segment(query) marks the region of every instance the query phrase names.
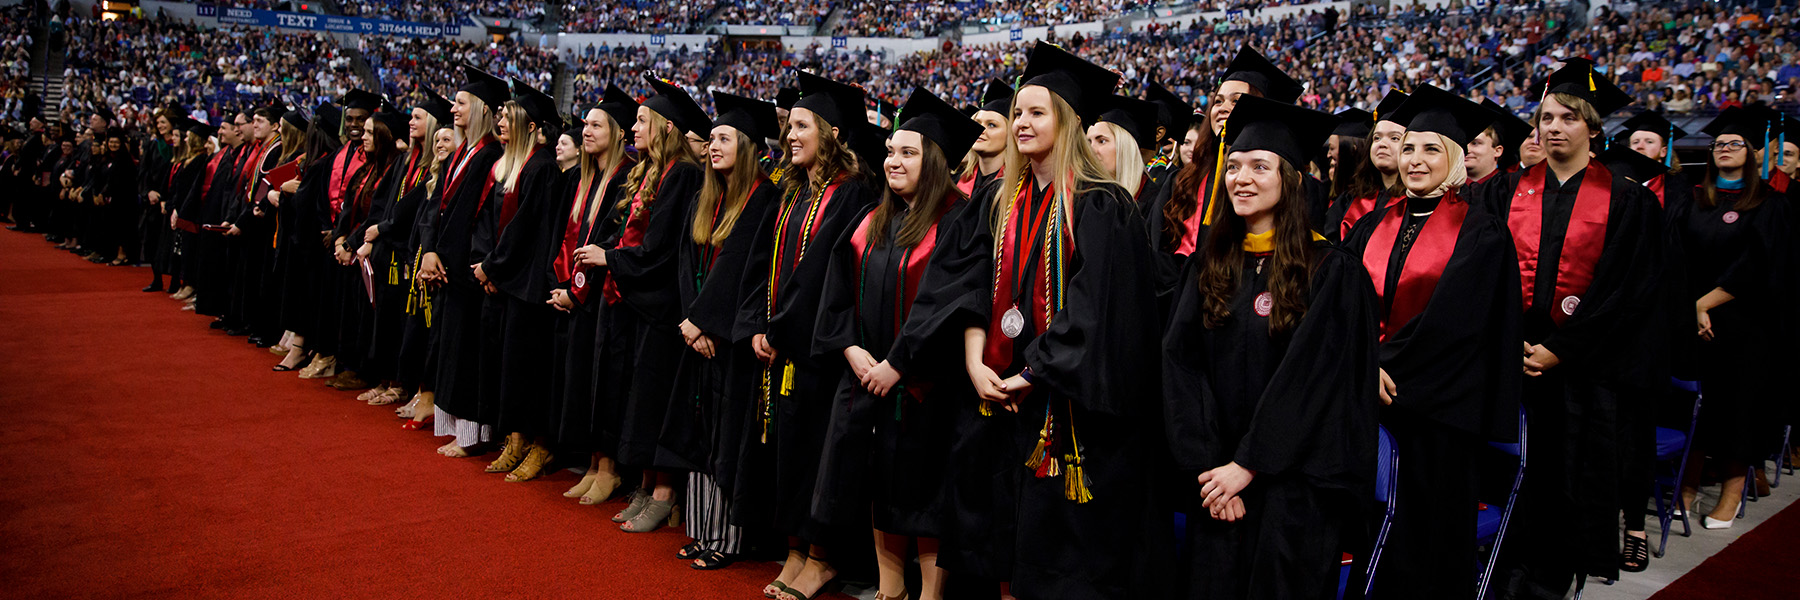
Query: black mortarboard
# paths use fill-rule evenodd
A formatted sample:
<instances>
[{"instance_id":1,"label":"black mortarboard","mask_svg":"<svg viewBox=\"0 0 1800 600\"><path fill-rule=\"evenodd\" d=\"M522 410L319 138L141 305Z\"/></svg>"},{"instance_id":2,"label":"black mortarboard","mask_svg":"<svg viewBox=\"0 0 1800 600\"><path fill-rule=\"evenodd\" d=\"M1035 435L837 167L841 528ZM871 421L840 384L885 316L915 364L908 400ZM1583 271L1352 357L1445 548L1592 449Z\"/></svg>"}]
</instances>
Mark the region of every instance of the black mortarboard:
<instances>
[{"instance_id":1,"label":"black mortarboard","mask_svg":"<svg viewBox=\"0 0 1800 600\"><path fill-rule=\"evenodd\" d=\"M1686 136L1689 133L1676 126L1671 122L1659 111L1645 110L1621 123L1621 137L1628 139L1631 133L1638 131L1644 131L1653 133L1663 138L1665 144Z\"/></svg>"},{"instance_id":2,"label":"black mortarboard","mask_svg":"<svg viewBox=\"0 0 1800 600\"><path fill-rule=\"evenodd\" d=\"M1405 103L1410 95L1395 88L1389 91L1378 104L1373 114L1375 123L1382 121L1390 121L1392 113Z\"/></svg>"},{"instance_id":3,"label":"black mortarboard","mask_svg":"<svg viewBox=\"0 0 1800 600\"><path fill-rule=\"evenodd\" d=\"M1193 117L1194 108L1179 96L1155 81L1148 81L1146 88L1146 100L1158 105L1158 120L1163 126L1167 138L1177 140L1183 139Z\"/></svg>"},{"instance_id":4,"label":"black mortarboard","mask_svg":"<svg viewBox=\"0 0 1800 600\"><path fill-rule=\"evenodd\" d=\"M1584 58L1569 58L1564 60L1564 66L1550 75L1544 84L1545 89L1540 96L1552 93L1561 93L1576 96L1588 102L1600 116L1604 117L1632 103L1632 98L1620 89L1609 79L1595 71L1593 62Z\"/></svg>"},{"instance_id":5,"label":"black mortarboard","mask_svg":"<svg viewBox=\"0 0 1800 600\"><path fill-rule=\"evenodd\" d=\"M1422 85L1411 94L1407 101L1394 111L1393 121L1406 126L1409 132L1426 132L1437 133L1466 148L1469 142L1495 121L1496 115L1478 104L1430 85Z\"/></svg>"},{"instance_id":6,"label":"black mortarboard","mask_svg":"<svg viewBox=\"0 0 1800 600\"><path fill-rule=\"evenodd\" d=\"M1331 134L1346 137L1365 138L1370 134L1374 121L1374 116L1369 112L1353 108L1335 113L1338 123Z\"/></svg>"},{"instance_id":7,"label":"black mortarboard","mask_svg":"<svg viewBox=\"0 0 1800 600\"><path fill-rule=\"evenodd\" d=\"M422 109L435 118L439 126L448 126L452 125L451 103L428 87L419 85L419 91L423 94L424 100L414 107Z\"/></svg>"},{"instance_id":8,"label":"black mortarboard","mask_svg":"<svg viewBox=\"0 0 1800 600\"><path fill-rule=\"evenodd\" d=\"M718 117L714 121L715 126L723 125L733 127L746 136L757 146L765 146L765 139L776 138L780 134L775 105L765 101L716 91L711 94Z\"/></svg>"},{"instance_id":9,"label":"black mortarboard","mask_svg":"<svg viewBox=\"0 0 1800 600\"><path fill-rule=\"evenodd\" d=\"M382 96L360 89L353 89L340 98L338 103L347 109L360 109L373 111L379 107L383 101Z\"/></svg>"},{"instance_id":10,"label":"black mortarboard","mask_svg":"<svg viewBox=\"0 0 1800 600\"><path fill-rule=\"evenodd\" d=\"M188 130L203 139L210 138L217 134L217 127L205 122L194 120L191 124Z\"/></svg>"},{"instance_id":11,"label":"black mortarboard","mask_svg":"<svg viewBox=\"0 0 1800 600\"><path fill-rule=\"evenodd\" d=\"M651 84L655 94L643 102L643 106L647 107L672 123L681 131L694 133L704 138L710 135L712 124L704 111L685 90L678 86L646 73L643 78Z\"/></svg>"},{"instance_id":12,"label":"black mortarboard","mask_svg":"<svg viewBox=\"0 0 1800 600\"><path fill-rule=\"evenodd\" d=\"M1109 99L1109 106L1101 115L1099 120L1117 125L1133 136L1140 149L1158 147L1155 139L1156 118L1158 105L1152 102L1124 96L1116 95Z\"/></svg>"},{"instance_id":13,"label":"black mortarboard","mask_svg":"<svg viewBox=\"0 0 1800 600\"><path fill-rule=\"evenodd\" d=\"M791 109L799 99L800 95L800 91L796 88L783 86L779 89L776 98L775 104L780 109Z\"/></svg>"},{"instance_id":14,"label":"black mortarboard","mask_svg":"<svg viewBox=\"0 0 1800 600\"><path fill-rule=\"evenodd\" d=\"M402 113L391 105L384 105L381 109L373 113L372 119L385 126L395 139L404 140L410 138L409 122L411 117L406 113Z\"/></svg>"},{"instance_id":15,"label":"black mortarboard","mask_svg":"<svg viewBox=\"0 0 1800 600\"><path fill-rule=\"evenodd\" d=\"M291 110L282 115L281 120L298 130L304 131L309 127L309 122L306 116L300 110Z\"/></svg>"},{"instance_id":16,"label":"black mortarboard","mask_svg":"<svg viewBox=\"0 0 1800 600\"><path fill-rule=\"evenodd\" d=\"M314 124L320 129L335 135L341 130L342 109L335 105L326 103L319 106L314 110Z\"/></svg>"},{"instance_id":17,"label":"black mortarboard","mask_svg":"<svg viewBox=\"0 0 1800 600\"><path fill-rule=\"evenodd\" d=\"M1032 50L1023 77L1024 85L1035 85L1045 87L1071 106L1081 118L1084 127L1095 122L1110 103L1110 98L1120 79L1119 75L1105 68L1080 58L1056 46L1039 40Z\"/></svg>"},{"instance_id":18,"label":"black mortarboard","mask_svg":"<svg viewBox=\"0 0 1800 600\"><path fill-rule=\"evenodd\" d=\"M839 130L848 132L847 146L859 159L868 171L879 175L883 170L882 164L887 156L886 143L890 133L888 129L859 120Z\"/></svg>"},{"instance_id":19,"label":"black mortarboard","mask_svg":"<svg viewBox=\"0 0 1800 600\"><path fill-rule=\"evenodd\" d=\"M859 87L848 85L801 70L798 74L801 96L790 108L804 108L814 113L828 125L842 128L867 121L864 111L864 91Z\"/></svg>"},{"instance_id":20,"label":"black mortarboard","mask_svg":"<svg viewBox=\"0 0 1800 600\"><path fill-rule=\"evenodd\" d=\"M1333 115L1309 109L1292 104L1254 96L1245 96L1239 99L1225 127L1224 140L1231 152L1266 150L1279 155L1295 168L1303 168L1315 154L1321 152L1338 119Z\"/></svg>"},{"instance_id":21,"label":"black mortarboard","mask_svg":"<svg viewBox=\"0 0 1800 600\"><path fill-rule=\"evenodd\" d=\"M114 112L109 108L103 105L97 105L93 112L93 113L102 117L110 122L117 120Z\"/></svg>"},{"instance_id":22,"label":"black mortarboard","mask_svg":"<svg viewBox=\"0 0 1800 600\"><path fill-rule=\"evenodd\" d=\"M899 129L917 132L937 145L953 168L969 150L984 130L982 126L964 116L951 105L922 87L915 87L897 117L900 123Z\"/></svg>"},{"instance_id":23,"label":"black mortarboard","mask_svg":"<svg viewBox=\"0 0 1800 600\"><path fill-rule=\"evenodd\" d=\"M1010 117L1011 105L1015 91L1009 82L997 78L990 80L980 99L980 104L976 111L989 111L998 113L1004 116Z\"/></svg>"},{"instance_id":24,"label":"black mortarboard","mask_svg":"<svg viewBox=\"0 0 1800 600\"><path fill-rule=\"evenodd\" d=\"M1287 103L1292 103L1299 98L1304 89L1300 83L1292 78L1249 45L1243 45L1226 69L1226 73L1221 79L1221 83L1227 81L1243 81L1258 90L1266 98Z\"/></svg>"},{"instance_id":25,"label":"black mortarboard","mask_svg":"<svg viewBox=\"0 0 1800 600\"><path fill-rule=\"evenodd\" d=\"M1532 133L1533 129L1531 125L1516 116L1502 105L1484 99L1481 106L1495 115L1492 127L1498 136L1496 143L1502 146L1503 151L1497 162L1501 168L1509 167L1518 162L1521 145Z\"/></svg>"},{"instance_id":26,"label":"black mortarboard","mask_svg":"<svg viewBox=\"0 0 1800 600\"><path fill-rule=\"evenodd\" d=\"M513 100L522 108L530 120L548 137L553 139L563 123L554 99L519 79L511 80Z\"/></svg>"},{"instance_id":27,"label":"black mortarboard","mask_svg":"<svg viewBox=\"0 0 1800 600\"><path fill-rule=\"evenodd\" d=\"M1635 182L1642 184L1657 176L1666 174L1669 168L1661 162L1647 157L1626 147L1618 145L1598 154L1597 159L1608 169L1614 173L1625 176Z\"/></svg>"},{"instance_id":28,"label":"black mortarboard","mask_svg":"<svg viewBox=\"0 0 1800 600\"><path fill-rule=\"evenodd\" d=\"M874 104L873 110L882 117L890 119L890 124L895 117L898 110L898 106L884 99L877 97L870 98Z\"/></svg>"},{"instance_id":29,"label":"black mortarboard","mask_svg":"<svg viewBox=\"0 0 1800 600\"><path fill-rule=\"evenodd\" d=\"M1715 137L1727 134L1734 134L1742 136L1747 144L1760 151L1764 146L1768 120L1751 109L1735 106L1727 108L1703 128L1702 132Z\"/></svg>"},{"instance_id":30,"label":"black mortarboard","mask_svg":"<svg viewBox=\"0 0 1800 600\"><path fill-rule=\"evenodd\" d=\"M627 93L615 85L609 84L605 90L600 102L590 106L588 110L599 109L606 113L613 119L615 126L624 129L628 129L635 123L636 115L639 104Z\"/></svg>"},{"instance_id":31,"label":"black mortarboard","mask_svg":"<svg viewBox=\"0 0 1800 600\"><path fill-rule=\"evenodd\" d=\"M473 65L465 62L462 66L466 82L457 91L462 92L467 92L483 103L490 111L497 111L502 104L509 98L509 91L505 80L488 73Z\"/></svg>"}]
</instances>

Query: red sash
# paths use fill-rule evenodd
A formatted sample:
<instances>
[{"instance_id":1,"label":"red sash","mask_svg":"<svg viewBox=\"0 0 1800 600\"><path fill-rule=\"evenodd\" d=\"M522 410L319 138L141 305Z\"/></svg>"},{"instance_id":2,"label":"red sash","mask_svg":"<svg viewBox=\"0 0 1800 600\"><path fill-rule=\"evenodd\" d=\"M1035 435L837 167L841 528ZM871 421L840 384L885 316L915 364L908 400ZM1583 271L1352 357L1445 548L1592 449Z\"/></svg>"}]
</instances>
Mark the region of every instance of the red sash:
<instances>
[{"instance_id":1,"label":"red sash","mask_svg":"<svg viewBox=\"0 0 1800 600\"><path fill-rule=\"evenodd\" d=\"M904 279L896 291L893 322L896 335L904 322L918 291L919 284L935 245L935 239L939 223L948 210L943 210L938 214L939 220L934 221L918 244L912 248L906 250L900 275ZM874 214L872 210L861 222L853 234L851 242L856 257L856 267L859 274L866 268L862 262L868 251L868 230ZM859 302L857 309L859 315L863 309ZM891 238L887 241L891 244L895 241Z\"/></svg>"},{"instance_id":2,"label":"red sash","mask_svg":"<svg viewBox=\"0 0 1800 600\"><path fill-rule=\"evenodd\" d=\"M1394 203L1391 201L1384 203L1380 201L1387 196L1385 192L1379 192L1375 195L1351 200L1346 209L1345 215L1339 225L1339 240L1348 239L1350 231L1361 218L1374 210L1378 204L1384 205Z\"/></svg>"},{"instance_id":3,"label":"red sash","mask_svg":"<svg viewBox=\"0 0 1800 600\"><path fill-rule=\"evenodd\" d=\"M513 188L509 189L503 196L498 219L498 231L503 231L517 213L519 200L518 195L517 182L515 179ZM543 146L539 145L533 148L526 158L523 164L528 164L535 155Z\"/></svg>"},{"instance_id":4,"label":"red sash","mask_svg":"<svg viewBox=\"0 0 1800 600\"><path fill-rule=\"evenodd\" d=\"M1421 228L1405 259L1388 311L1380 320L1382 342L1401 329L1427 306L1454 250L1470 205L1451 192L1441 199L1434 213ZM1404 202L1396 199L1382 217L1365 248L1362 261L1379 297L1385 300L1386 280L1390 260L1406 214Z\"/></svg>"},{"instance_id":5,"label":"red sash","mask_svg":"<svg viewBox=\"0 0 1800 600\"><path fill-rule=\"evenodd\" d=\"M983 353L983 363L998 372L1004 372L1011 364L1013 356L1013 340L1002 333L1002 320L1006 312L1012 308L1019 274L1015 272L1016 253L1022 245L1026 251L1038 240L1047 235L1062 235L1062 232L1046 232L1049 211L1055 209L1054 185L1046 187L1041 200L1036 199L1034 190L1024 189L1013 199L1013 206L995 259L996 268L987 338ZM1050 307L1044 300L1049 291L1049 265L1039 264L1029 275L1034 289L1026 297L1025 306L1019 307L1031 320L1028 324L1035 329L1041 329L1050 318ZM1027 229L1022 237L1018 234L1021 226ZM1065 260L1071 251L1065 250Z\"/></svg>"},{"instance_id":6,"label":"red sash","mask_svg":"<svg viewBox=\"0 0 1800 600\"><path fill-rule=\"evenodd\" d=\"M212 157L207 164L202 187L200 201L203 206L205 203L205 199L215 179L218 168L227 154L229 150L221 150Z\"/></svg>"},{"instance_id":7,"label":"red sash","mask_svg":"<svg viewBox=\"0 0 1800 600\"><path fill-rule=\"evenodd\" d=\"M1666 175L1659 175L1642 184L1653 193L1660 206L1667 208L1665 194Z\"/></svg>"},{"instance_id":8,"label":"red sash","mask_svg":"<svg viewBox=\"0 0 1800 600\"><path fill-rule=\"evenodd\" d=\"M1584 293L1594 277L1594 270L1603 250L1610 209L1610 190L1612 175L1600 162L1589 163L1579 188L1560 254L1551 315L1554 322L1559 325L1575 312L1581 301L1579 294ZM1548 173L1545 162L1534 166L1522 177L1513 197L1509 211L1508 224L1513 233L1521 276L1524 309L1528 312L1532 306L1542 237L1543 191Z\"/></svg>"},{"instance_id":9,"label":"red sash","mask_svg":"<svg viewBox=\"0 0 1800 600\"><path fill-rule=\"evenodd\" d=\"M1197 250L1199 228L1207 223L1206 213L1208 209L1207 205L1210 176L1202 177L1201 184L1196 194L1196 209L1184 222L1184 235L1179 242L1175 253L1182 256L1188 256Z\"/></svg>"},{"instance_id":10,"label":"red sash","mask_svg":"<svg viewBox=\"0 0 1800 600\"><path fill-rule=\"evenodd\" d=\"M366 159L356 147L348 147L341 150L335 160L328 181L329 185L327 191L329 202L334 220L341 212L348 181L347 178L363 165Z\"/></svg>"},{"instance_id":11,"label":"red sash","mask_svg":"<svg viewBox=\"0 0 1800 600\"><path fill-rule=\"evenodd\" d=\"M958 181L955 187L961 192L964 197L972 197L973 189L978 176L971 175Z\"/></svg>"},{"instance_id":12,"label":"red sash","mask_svg":"<svg viewBox=\"0 0 1800 600\"><path fill-rule=\"evenodd\" d=\"M835 191L849 176L841 176L835 182L828 185L819 197L818 205L808 209L815 215L810 226L796 245L796 249L805 248L822 224L824 214L835 195ZM777 244L774 249L775 257L773 264L778 267L771 272L769 306L778 306L778 292L781 286L781 275L785 269L778 268L784 263L782 244L778 241L786 238L788 223L788 218L782 218L777 224ZM780 214L784 217L788 216L788 212L784 211ZM804 258L802 253L795 260ZM798 205L798 200L793 204Z\"/></svg>"},{"instance_id":13,"label":"red sash","mask_svg":"<svg viewBox=\"0 0 1800 600\"><path fill-rule=\"evenodd\" d=\"M651 216L645 206L641 188L633 197L626 222L615 248L620 250L637 247L643 243ZM609 269L603 288L603 296L608 304L614 304L623 298ZM673 169L666 169L657 183L658 192Z\"/></svg>"},{"instance_id":14,"label":"red sash","mask_svg":"<svg viewBox=\"0 0 1800 600\"><path fill-rule=\"evenodd\" d=\"M250 193L254 188L256 180L254 176L260 165L261 158L266 149L266 143L262 141L255 141L247 154L248 158L238 169L240 176L238 194L245 199L246 203L254 203L254 199L250 197Z\"/></svg>"},{"instance_id":15,"label":"red sash","mask_svg":"<svg viewBox=\"0 0 1800 600\"><path fill-rule=\"evenodd\" d=\"M446 210L448 201L459 189L467 170L467 165L464 159L472 160L472 156L480 152L489 144L494 142L493 137L484 137L472 148L466 150L459 148L457 153L453 153L451 165L452 172L449 180L443 188L440 198L439 211ZM484 201L489 192L485 188L480 201ZM487 177L490 186L492 185L491 168Z\"/></svg>"},{"instance_id":16,"label":"red sash","mask_svg":"<svg viewBox=\"0 0 1800 600\"><path fill-rule=\"evenodd\" d=\"M1792 180L1787 174L1782 172L1778 169L1772 171L1769 181L1770 186L1778 192L1786 193Z\"/></svg>"}]
</instances>

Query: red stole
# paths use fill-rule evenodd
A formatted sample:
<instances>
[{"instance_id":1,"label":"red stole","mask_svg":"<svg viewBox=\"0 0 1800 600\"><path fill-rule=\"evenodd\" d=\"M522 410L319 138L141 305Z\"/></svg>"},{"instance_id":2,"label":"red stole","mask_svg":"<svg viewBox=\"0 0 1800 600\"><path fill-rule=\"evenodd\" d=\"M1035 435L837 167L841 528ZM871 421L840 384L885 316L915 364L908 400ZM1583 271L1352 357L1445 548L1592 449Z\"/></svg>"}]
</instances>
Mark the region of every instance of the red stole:
<instances>
[{"instance_id":1,"label":"red stole","mask_svg":"<svg viewBox=\"0 0 1800 600\"><path fill-rule=\"evenodd\" d=\"M459 147L457 152L452 154L451 173L449 180L443 188L440 196L439 211L446 210L449 199L458 191L466 173L467 161L495 140L491 136L482 138L473 148ZM491 169L487 176L489 187L492 183ZM489 190L484 189L482 196L484 202Z\"/></svg>"},{"instance_id":2,"label":"red stole","mask_svg":"<svg viewBox=\"0 0 1800 600\"><path fill-rule=\"evenodd\" d=\"M1578 191L1560 254L1551 317L1558 326L1575 312L1581 301L1579 297L1593 280L1595 267L1603 250L1610 209L1612 174L1597 160L1587 167ZM1507 223L1513 233L1521 276L1524 309L1529 312L1532 307L1542 236L1544 198L1542 192L1549 174L1545 162L1534 166L1523 175L1512 199Z\"/></svg>"},{"instance_id":3,"label":"red stole","mask_svg":"<svg viewBox=\"0 0 1800 600\"><path fill-rule=\"evenodd\" d=\"M1208 208L1207 201L1211 196L1209 187L1210 175L1203 177L1196 195L1196 209L1184 222L1184 235L1179 241L1175 254L1187 257L1197 250L1199 228L1209 222L1207 215Z\"/></svg>"},{"instance_id":4,"label":"red stole","mask_svg":"<svg viewBox=\"0 0 1800 600\"><path fill-rule=\"evenodd\" d=\"M800 203L797 199L779 212L775 239L773 268L770 274L770 282L768 307L777 307L782 274L792 270L783 268L788 259L784 255L784 241L789 236L788 225L792 212ZM808 208L809 215L805 222L807 226L796 246L796 256L792 258L797 268L797 260L803 259L805 250L821 225L824 213L829 203L834 199L836 189L850 177L845 175L828 185L819 197L816 205Z\"/></svg>"},{"instance_id":5,"label":"red stole","mask_svg":"<svg viewBox=\"0 0 1800 600\"><path fill-rule=\"evenodd\" d=\"M1371 212L1380 205L1392 204L1394 202L1381 202L1386 196L1386 192L1379 192L1374 195L1351 200L1339 225L1339 240L1348 239L1350 231L1361 218Z\"/></svg>"},{"instance_id":6,"label":"red stole","mask_svg":"<svg viewBox=\"0 0 1800 600\"><path fill-rule=\"evenodd\" d=\"M935 248L936 234L942 217L948 210L939 211L938 221L934 221L917 245L905 250L899 277L904 278L896 292L893 321L896 335L903 323L918 292L919 284L929 259ZM869 251L868 230L874 214L872 210L861 222L853 234L851 242L857 261L856 266L859 274L866 268L862 261ZM859 315L864 308L859 301L857 309ZM895 240L890 236L888 243L893 244Z\"/></svg>"},{"instance_id":7,"label":"red stole","mask_svg":"<svg viewBox=\"0 0 1800 600\"><path fill-rule=\"evenodd\" d=\"M559 252L552 264L559 281L570 281L570 292L578 302L584 302L589 288L585 268L574 263L573 252L584 244L581 235L583 226L592 224L587 221L590 203L604 200L591 197L594 191L591 187L594 182L585 182L578 187L571 213L567 221ZM621 161L606 178L610 179L626 161Z\"/></svg>"},{"instance_id":8,"label":"red stole","mask_svg":"<svg viewBox=\"0 0 1800 600\"><path fill-rule=\"evenodd\" d=\"M1787 174L1782 172L1778 169L1771 170L1771 175L1768 181L1771 187L1777 191L1785 194L1787 191L1792 180Z\"/></svg>"},{"instance_id":9,"label":"red stole","mask_svg":"<svg viewBox=\"0 0 1800 600\"><path fill-rule=\"evenodd\" d=\"M955 187L961 192L964 197L972 197L974 185L979 176L973 174L962 179L957 182Z\"/></svg>"},{"instance_id":10,"label":"red stole","mask_svg":"<svg viewBox=\"0 0 1800 600\"><path fill-rule=\"evenodd\" d=\"M1659 175L1642 184L1653 193L1660 206L1667 208L1665 194L1666 175Z\"/></svg>"},{"instance_id":11,"label":"red stole","mask_svg":"<svg viewBox=\"0 0 1800 600\"><path fill-rule=\"evenodd\" d=\"M340 150L334 161L329 177L327 195L334 220L341 212L349 177L364 164L366 159L356 147L350 146Z\"/></svg>"},{"instance_id":12,"label":"red stole","mask_svg":"<svg viewBox=\"0 0 1800 600\"><path fill-rule=\"evenodd\" d=\"M624 227L614 249L621 250L640 246L646 234L651 215L644 202L643 190L639 189L633 196ZM603 296L608 304L614 304L623 298L609 270L603 286ZM673 168L665 170L658 182L656 190L659 192ZM674 167L673 162L669 166Z\"/></svg>"},{"instance_id":13,"label":"red stole","mask_svg":"<svg viewBox=\"0 0 1800 600\"><path fill-rule=\"evenodd\" d=\"M1019 279L1027 276L1033 289L1024 298L1025 306L1018 307L1028 320L1028 325L1040 333L1051 317L1051 307L1046 301L1051 285L1050 265L1043 263L1044 256L1038 256L1039 262L1029 273L1017 273L1017 265L1028 262L1030 257L1019 257L1019 251L1031 252L1034 244L1041 239L1047 247L1052 245L1047 236L1065 234L1061 231L1048 231L1051 211L1057 210L1053 185L1046 186L1041 198L1032 189L1022 189L1015 197L997 249L990 319L982 362L997 372L1004 372L1011 364L1013 356L1013 340L1002 333L1002 320L1006 312L1014 307L1014 298ZM1070 253L1068 244L1064 244L1064 260ZM1036 183L1026 179L1028 185Z\"/></svg>"},{"instance_id":14,"label":"red stole","mask_svg":"<svg viewBox=\"0 0 1800 600\"><path fill-rule=\"evenodd\" d=\"M1425 309L1453 253L1470 206L1451 191L1441 199L1435 211L1421 228L1405 259L1389 308L1380 321L1382 342L1397 332ZM1406 214L1404 201L1396 199L1382 217L1364 251L1362 261L1379 297L1385 300L1386 280L1390 260Z\"/></svg>"},{"instance_id":15,"label":"red stole","mask_svg":"<svg viewBox=\"0 0 1800 600\"><path fill-rule=\"evenodd\" d=\"M255 141L247 154L248 158L239 168L240 178L238 182L239 188L238 193L245 198L247 203L254 203L254 199L249 197L250 192L255 186L256 180L255 175L260 166L260 162L267 148L265 141Z\"/></svg>"},{"instance_id":16,"label":"red stole","mask_svg":"<svg viewBox=\"0 0 1800 600\"><path fill-rule=\"evenodd\" d=\"M518 197L517 180L515 179L512 187L503 196L498 219L498 231L503 231L517 213L519 201ZM524 164L529 164L534 155L544 146L535 146L520 167L522 169Z\"/></svg>"},{"instance_id":17,"label":"red stole","mask_svg":"<svg viewBox=\"0 0 1800 600\"><path fill-rule=\"evenodd\" d=\"M219 167L228 154L229 150L221 150L213 155L207 164L203 180L200 200L202 205L205 205L206 196L215 180L216 174Z\"/></svg>"}]
</instances>

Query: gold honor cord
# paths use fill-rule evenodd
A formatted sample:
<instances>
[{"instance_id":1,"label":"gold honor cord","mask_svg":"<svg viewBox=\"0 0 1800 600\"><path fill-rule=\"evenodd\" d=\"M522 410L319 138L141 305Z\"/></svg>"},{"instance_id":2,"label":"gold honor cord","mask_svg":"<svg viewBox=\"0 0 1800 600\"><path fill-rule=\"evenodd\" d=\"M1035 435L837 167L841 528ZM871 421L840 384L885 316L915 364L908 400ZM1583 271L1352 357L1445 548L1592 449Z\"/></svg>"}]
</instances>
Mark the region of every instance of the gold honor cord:
<instances>
[{"instance_id":1,"label":"gold honor cord","mask_svg":"<svg viewBox=\"0 0 1800 600\"><path fill-rule=\"evenodd\" d=\"M788 196L790 196L778 217L768 283L765 319L772 320L775 313L778 278L788 221L797 205L798 190ZM803 258L809 245L813 225L818 217L825 192L831 185L821 187L814 196L803 225L795 259L796 269ZM773 405L771 392L774 364L763 369L761 380L762 412L760 441L765 444L768 440L768 430L773 418ZM791 359L783 362L779 393L783 397L791 395L795 382L795 366Z\"/></svg>"}]
</instances>

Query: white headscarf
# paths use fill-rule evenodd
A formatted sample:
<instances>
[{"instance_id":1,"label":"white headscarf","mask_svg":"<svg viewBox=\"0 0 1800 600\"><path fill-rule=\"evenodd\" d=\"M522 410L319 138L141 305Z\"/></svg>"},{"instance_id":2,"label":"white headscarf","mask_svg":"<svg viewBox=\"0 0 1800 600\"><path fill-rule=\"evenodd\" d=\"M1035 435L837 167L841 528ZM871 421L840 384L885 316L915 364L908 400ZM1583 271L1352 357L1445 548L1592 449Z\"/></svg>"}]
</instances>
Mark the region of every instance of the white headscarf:
<instances>
[{"instance_id":1,"label":"white headscarf","mask_svg":"<svg viewBox=\"0 0 1800 600\"><path fill-rule=\"evenodd\" d=\"M1435 136L1440 144L1445 148L1450 170L1443 182L1428 194L1420 195L1408 190L1406 194L1410 197L1417 197L1428 198L1439 197L1451 190L1462 187L1468 180L1468 172L1464 162L1465 152L1463 146L1440 134L1433 132L1408 132L1406 136L1419 135L1428 135ZM1403 172L1406 167L1402 166Z\"/></svg>"}]
</instances>

